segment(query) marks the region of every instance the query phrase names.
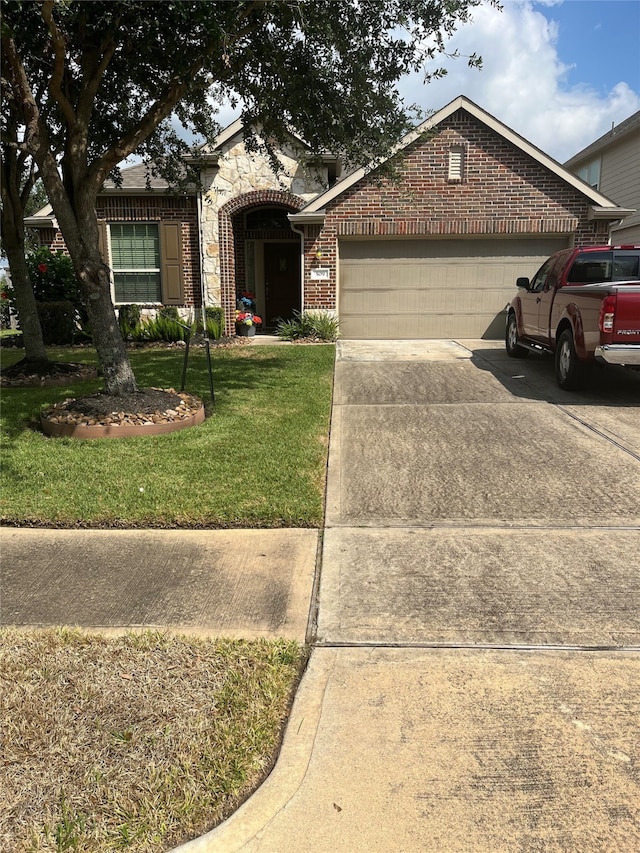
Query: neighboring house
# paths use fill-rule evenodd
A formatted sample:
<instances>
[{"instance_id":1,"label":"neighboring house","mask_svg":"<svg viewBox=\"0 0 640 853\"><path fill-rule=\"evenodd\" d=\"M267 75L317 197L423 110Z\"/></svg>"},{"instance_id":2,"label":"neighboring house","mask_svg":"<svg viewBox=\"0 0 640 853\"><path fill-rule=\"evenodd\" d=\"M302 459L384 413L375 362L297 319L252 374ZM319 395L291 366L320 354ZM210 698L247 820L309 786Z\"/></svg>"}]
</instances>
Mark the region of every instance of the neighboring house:
<instances>
[{"instance_id":1,"label":"neighboring house","mask_svg":"<svg viewBox=\"0 0 640 853\"><path fill-rule=\"evenodd\" d=\"M611 239L613 244L640 244L640 111L638 111L571 158L564 164L566 168L624 208L633 209L633 214L611 227Z\"/></svg>"},{"instance_id":2,"label":"neighboring house","mask_svg":"<svg viewBox=\"0 0 640 853\"><path fill-rule=\"evenodd\" d=\"M253 292L267 328L299 309L336 312L344 338L501 337L504 325L503 307L511 300L518 275L531 275L549 254L568 245L607 242L609 225L628 213L470 101L461 95L418 127L397 146L397 174L393 181L362 169L342 177L336 158L327 156L314 167L307 166L304 142L292 135L290 147L280 152L284 173L276 177L266 156L246 150L240 121L232 123L206 151L201 193L174 197L159 181L152 191L144 190L144 167L123 170L123 188L107 187L98 202L98 217L104 221L105 254L113 270L115 303L137 301L146 305L175 304L187 310L202 303L224 305L228 332L232 331L237 297L245 290ZM62 245L53 219L39 214L27 222L43 229L44 243Z\"/></svg>"}]
</instances>

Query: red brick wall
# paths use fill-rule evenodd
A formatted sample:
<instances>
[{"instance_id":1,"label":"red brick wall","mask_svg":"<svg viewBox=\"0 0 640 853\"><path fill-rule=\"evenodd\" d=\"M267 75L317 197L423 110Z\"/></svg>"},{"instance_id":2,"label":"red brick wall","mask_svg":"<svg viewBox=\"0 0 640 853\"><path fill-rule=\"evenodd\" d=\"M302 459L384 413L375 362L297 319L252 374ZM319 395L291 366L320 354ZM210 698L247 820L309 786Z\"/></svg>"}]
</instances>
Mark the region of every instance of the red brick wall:
<instances>
[{"instance_id":1,"label":"red brick wall","mask_svg":"<svg viewBox=\"0 0 640 853\"><path fill-rule=\"evenodd\" d=\"M200 256L196 198L191 196L187 197L171 197L159 196L103 196L98 199L96 209L98 219L109 223L124 222L145 222L180 221L182 225L184 307L201 304ZM54 251L59 249L67 251L61 232L48 229L40 232L39 238L42 245L47 245Z\"/></svg>"},{"instance_id":2,"label":"red brick wall","mask_svg":"<svg viewBox=\"0 0 640 853\"><path fill-rule=\"evenodd\" d=\"M325 223L320 233L307 228L305 246L305 308L336 308L336 251L338 238L346 236L386 236L551 235L574 235L577 245L607 242L608 222L588 222L588 199L539 163L463 110L459 110L439 125L435 132L411 144L398 165L399 181L380 180L373 176L365 178L327 205ZM463 181L451 182L448 178L449 150L455 146L464 148ZM315 266L331 266L330 282L312 282L308 271ZM324 254L321 262L316 259L318 249Z\"/></svg>"}]
</instances>

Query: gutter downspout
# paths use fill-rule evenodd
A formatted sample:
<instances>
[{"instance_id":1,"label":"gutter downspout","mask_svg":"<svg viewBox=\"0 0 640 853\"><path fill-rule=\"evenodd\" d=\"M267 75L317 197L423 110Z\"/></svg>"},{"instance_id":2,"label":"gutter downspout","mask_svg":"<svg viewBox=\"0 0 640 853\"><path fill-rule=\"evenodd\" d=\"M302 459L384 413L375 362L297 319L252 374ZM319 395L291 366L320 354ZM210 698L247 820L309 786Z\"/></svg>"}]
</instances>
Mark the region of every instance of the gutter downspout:
<instances>
[{"instance_id":1,"label":"gutter downspout","mask_svg":"<svg viewBox=\"0 0 640 853\"><path fill-rule=\"evenodd\" d=\"M206 331L206 311L205 313L206 301L205 270L204 265L205 259L202 208L202 194L200 190L197 196L197 214L199 241L200 257L200 272L201 294L201 308L203 324Z\"/></svg>"},{"instance_id":2,"label":"gutter downspout","mask_svg":"<svg viewBox=\"0 0 640 853\"><path fill-rule=\"evenodd\" d=\"M305 241L304 227L298 227L292 222L289 223L293 231L299 234L301 238L301 313L304 313L305 307L304 303L305 287L305 246L304 239Z\"/></svg>"}]
</instances>

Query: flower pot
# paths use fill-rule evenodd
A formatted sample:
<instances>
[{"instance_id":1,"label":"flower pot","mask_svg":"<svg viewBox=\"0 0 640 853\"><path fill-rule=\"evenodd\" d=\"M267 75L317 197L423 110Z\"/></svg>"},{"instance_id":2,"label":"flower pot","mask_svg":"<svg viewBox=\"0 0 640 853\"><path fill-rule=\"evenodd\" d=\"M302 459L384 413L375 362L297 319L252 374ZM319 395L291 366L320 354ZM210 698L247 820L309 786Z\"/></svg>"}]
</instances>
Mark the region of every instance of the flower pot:
<instances>
[{"instance_id":1,"label":"flower pot","mask_svg":"<svg viewBox=\"0 0 640 853\"><path fill-rule=\"evenodd\" d=\"M247 337L255 336L256 332L256 328L255 325L238 324L236 327L236 334L240 336L249 336Z\"/></svg>"}]
</instances>

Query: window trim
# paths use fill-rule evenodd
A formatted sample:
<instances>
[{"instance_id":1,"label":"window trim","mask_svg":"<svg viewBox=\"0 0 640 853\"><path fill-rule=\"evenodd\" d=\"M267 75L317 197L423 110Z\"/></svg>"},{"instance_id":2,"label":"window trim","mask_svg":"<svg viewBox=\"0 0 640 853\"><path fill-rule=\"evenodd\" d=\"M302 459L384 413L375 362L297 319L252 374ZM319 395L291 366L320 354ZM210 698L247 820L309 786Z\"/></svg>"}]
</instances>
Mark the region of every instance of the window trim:
<instances>
[{"instance_id":1,"label":"window trim","mask_svg":"<svg viewBox=\"0 0 640 853\"><path fill-rule=\"evenodd\" d=\"M106 221L106 227L107 247L109 260L111 295L114 306L129 304L156 306L163 306L162 252L161 239L161 223L152 221ZM112 226L137 226L153 226L157 229L158 239L158 256L159 264L156 268L146 267L136 267L115 269L113 261L112 240ZM154 273L158 275L160 295L160 300L146 300L133 302L121 301L117 299L115 285L115 273Z\"/></svg>"}]
</instances>

